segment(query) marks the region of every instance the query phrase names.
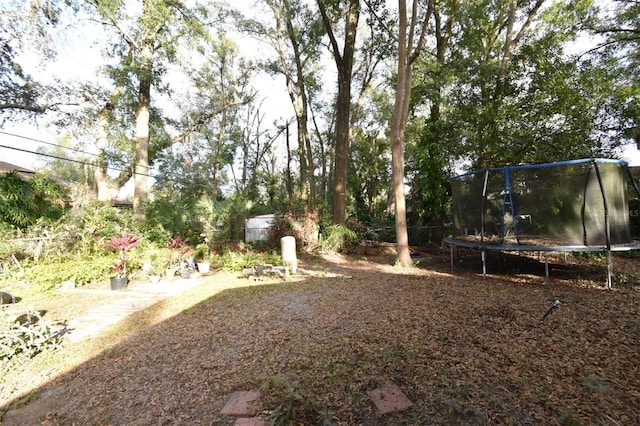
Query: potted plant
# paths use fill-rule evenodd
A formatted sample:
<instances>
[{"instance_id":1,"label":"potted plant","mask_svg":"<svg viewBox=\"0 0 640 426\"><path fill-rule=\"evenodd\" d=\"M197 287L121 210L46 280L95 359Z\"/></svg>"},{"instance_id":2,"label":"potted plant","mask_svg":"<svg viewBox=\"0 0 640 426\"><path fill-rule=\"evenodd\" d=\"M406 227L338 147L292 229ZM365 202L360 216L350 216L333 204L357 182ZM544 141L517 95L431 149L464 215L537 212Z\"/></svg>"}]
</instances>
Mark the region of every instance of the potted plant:
<instances>
[{"instance_id":1,"label":"potted plant","mask_svg":"<svg viewBox=\"0 0 640 426\"><path fill-rule=\"evenodd\" d=\"M153 283L156 283L160 281L162 275L166 268L162 264L155 262L153 263L152 263L148 271L149 280Z\"/></svg>"},{"instance_id":2,"label":"potted plant","mask_svg":"<svg viewBox=\"0 0 640 426\"><path fill-rule=\"evenodd\" d=\"M210 268L209 256L210 254L209 246L205 243L200 243L202 244L197 245L194 253L195 260L196 258L197 269L200 274L206 274L209 272Z\"/></svg>"},{"instance_id":3,"label":"potted plant","mask_svg":"<svg viewBox=\"0 0 640 426\"><path fill-rule=\"evenodd\" d=\"M129 234L124 231L120 237L111 237L110 241L106 246L118 251L118 260L113 263L113 268L116 275L110 278L111 290L119 290L125 287L128 282L127 271L128 255L131 250L138 246L140 240L140 236Z\"/></svg>"},{"instance_id":4,"label":"potted plant","mask_svg":"<svg viewBox=\"0 0 640 426\"><path fill-rule=\"evenodd\" d=\"M193 273L193 269L187 261L183 261L182 263L181 261L181 266L179 272L181 278L190 278L192 271Z\"/></svg>"},{"instance_id":5,"label":"potted plant","mask_svg":"<svg viewBox=\"0 0 640 426\"><path fill-rule=\"evenodd\" d=\"M182 255L189 240L189 238L183 239L179 236L171 239L168 246L169 252L168 265L165 272L167 278L172 279L181 268L181 261Z\"/></svg>"}]
</instances>

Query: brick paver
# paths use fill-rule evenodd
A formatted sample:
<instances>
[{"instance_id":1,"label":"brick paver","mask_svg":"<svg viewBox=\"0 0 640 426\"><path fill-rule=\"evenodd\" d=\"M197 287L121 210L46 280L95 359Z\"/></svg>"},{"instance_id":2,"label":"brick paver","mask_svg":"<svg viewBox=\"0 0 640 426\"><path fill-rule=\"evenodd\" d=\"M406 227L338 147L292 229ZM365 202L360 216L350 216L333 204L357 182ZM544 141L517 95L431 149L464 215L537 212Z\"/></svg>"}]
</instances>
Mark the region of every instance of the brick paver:
<instances>
[{"instance_id":1,"label":"brick paver","mask_svg":"<svg viewBox=\"0 0 640 426\"><path fill-rule=\"evenodd\" d=\"M391 385L366 392L372 399L381 414L386 414L404 410L414 405L395 384L391 384Z\"/></svg>"},{"instance_id":2,"label":"brick paver","mask_svg":"<svg viewBox=\"0 0 640 426\"><path fill-rule=\"evenodd\" d=\"M239 391L231 394L229 399L221 411L221 414L233 416L251 416L257 413L258 404L257 404L260 397L260 391Z\"/></svg>"}]
</instances>

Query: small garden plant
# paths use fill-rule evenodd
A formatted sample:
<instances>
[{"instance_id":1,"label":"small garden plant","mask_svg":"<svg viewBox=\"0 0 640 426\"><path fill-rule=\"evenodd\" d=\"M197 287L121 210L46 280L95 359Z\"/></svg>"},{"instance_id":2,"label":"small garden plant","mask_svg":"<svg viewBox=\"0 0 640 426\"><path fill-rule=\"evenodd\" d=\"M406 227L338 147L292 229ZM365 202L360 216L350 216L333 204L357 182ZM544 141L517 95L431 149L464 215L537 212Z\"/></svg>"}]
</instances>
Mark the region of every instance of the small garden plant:
<instances>
[{"instance_id":1,"label":"small garden plant","mask_svg":"<svg viewBox=\"0 0 640 426\"><path fill-rule=\"evenodd\" d=\"M127 232L123 232L121 236L117 237L112 237L110 241L107 245L108 248L115 249L118 251L118 260L113 265L114 272L120 277L123 277L127 276L127 267L129 252L139 245L140 241L140 236L128 234Z\"/></svg>"}]
</instances>

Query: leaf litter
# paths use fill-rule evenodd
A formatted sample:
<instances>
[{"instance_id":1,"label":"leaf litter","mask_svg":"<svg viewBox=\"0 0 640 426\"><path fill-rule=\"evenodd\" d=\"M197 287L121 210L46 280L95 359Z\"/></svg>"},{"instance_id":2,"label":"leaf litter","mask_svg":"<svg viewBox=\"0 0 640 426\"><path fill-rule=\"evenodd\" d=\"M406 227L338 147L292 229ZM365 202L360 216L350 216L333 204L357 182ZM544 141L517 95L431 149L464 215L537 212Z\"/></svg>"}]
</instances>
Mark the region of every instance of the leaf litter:
<instances>
[{"instance_id":1,"label":"leaf litter","mask_svg":"<svg viewBox=\"0 0 640 426\"><path fill-rule=\"evenodd\" d=\"M209 296L193 306L173 312L162 321L150 321L142 311L128 319L127 339L103 350L69 372L54 378L24 403L25 409L10 411L3 420L7 424L25 424L25 418L44 424L181 424L232 425L236 419L219 413L231 392L261 389L260 415L276 424L396 425L453 424L640 424L640 291L638 258L616 257L616 270L626 274L612 291L604 291L604 269L597 258L574 257L551 259L552 285L544 285L544 265L521 256L502 259L495 271L484 279L473 256L451 269L448 257L436 252L437 262L414 268L393 268L393 257L352 258L345 256L302 257L302 274L287 283L276 279L244 286L248 280L220 273L211 280L228 280L227 289ZM414 405L404 411L383 415L377 412L366 392L395 383ZM559 304L541 320L557 300Z\"/></svg>"}]
</instances>

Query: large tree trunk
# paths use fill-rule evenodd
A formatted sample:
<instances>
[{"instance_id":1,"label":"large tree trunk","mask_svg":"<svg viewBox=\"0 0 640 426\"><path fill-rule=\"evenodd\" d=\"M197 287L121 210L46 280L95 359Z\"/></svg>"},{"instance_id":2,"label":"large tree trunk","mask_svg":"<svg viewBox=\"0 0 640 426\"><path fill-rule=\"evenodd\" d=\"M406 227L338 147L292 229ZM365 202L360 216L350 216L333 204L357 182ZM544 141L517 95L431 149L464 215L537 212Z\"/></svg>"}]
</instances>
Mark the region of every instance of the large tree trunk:
<instances>
[{"instance_id":1,"label":"large tree trunk","mask_svg":"<svg viewBox=\"0 0 640 426\"><path fill-rule=\"evenodd\" d=\"M97 163L93 169L93 177L96 187L97 195L97 199L102 202L107 203L111 201L110 188L107 179L107 172L106 163L104 159L104 152L102 149L98 155Z\"/></svg>"},{"instance_id":2,"label":"large tree trunk","mask_svg":"<svg viewBox=\"0 0 640 426\"><path fill-rule=\"evenodd\" d=\"M286 125L286 136L285 134L286 141L287 155L286 178L286 186L288 197L289 207L289 211L292 212L294 211L295 202L295 198L293 186L293 181L291 171L291 154L290 143L289 122Z\"/></svg>"},{"instance_id":3,"label":"large tree trunk","mask_svg":"<svg viewBox=\"0 0 640 426\"><path fill-rule=\"evenodd\" d=\"M406 0L399 0L399 15L398 58L397 69L398 77L395 100L391 123L392 179L393 193L395 200L395 214L397 253L397 262L403 266L410 266L412 262L410 255L406 214L406 205L404 185L404 143L405 131L408 115L412 81L412 67L421 50L424 40L428 20L434 3L430 0L428 9L421 26L419 39L414 50L414 38L417 27L417 16L418 0L413 1L411 24L407 25L406 6Z\"/></svg>"},{"instance_id":4,"label":"large tree trunk","mask_svg":"<svg viewBox=\"0 0 640 426\"><path fill-rule=\"evenodd\" d=\"M334 180L332 220L333 224L344 224L346 220L346 195L350 126L351 88L352 73L355 51L355 46L360 8L359 0L349 0L349 5L345 19L345 35L343 51L340 52L323 0L317 0L324 24L331 42L332 50L338 73L338 91L336 107L336 140L334 166Z\"/></svg>"},{"instance_id":5,"label":"large tree trunk","mask_svg":"<svg viewBox=\"0 0 640 426\"><path fill-rule=\"evenodd\" d=\"M133 210L136 220L141 221L145 220L148 197L149 147L150 131L149 133L150 109L151 69L152 54L151 47L145 47L148 51L142 53L142 62L148 64L148 68L141 73L138 98L138 103L135 118L136 159L134 167L134 191Z\"/></svg>"},{"instance_id":6,"label":"large tree trunk","mask_svg":"<svg viewBox=\"0 0 640 426\"><path fill-rule=\"evenodd\" d=\"M332 220L333 224L344 224L346 221L346 192L349 144L350 102L350 80L346 80L342 74L339 74L339 85L336 109L336 137L334 167L333 201Z\"/></svg>"},{"instance_id":7,"label":"large tree trunk","mask_svg":"<svg viewBox=\"0 0 640 426\"><path fill-rule=\"evenodd\" d=\"M411 262L408 240L408 235L406 213L406 204L404 186L404 137L405 129L403 117L405 104L408 97L407 86L410 92L410 72L406 65L407 59L406 41L402 35L406 33L406 21L401 18L406 12L400 6L400 42L398 56L398 77L394 107L392 115L391 128L392 174L392 187L394 198L395 223L397 250L397 262L404 266L409 266Z\"/></svg>"},{"instance_id":8,"label":"large tree trunk","mask_svg":"<svg viewBox=\"0 0 640 426\"><path fill-rule=\"evenodd\" d=\"M97 196L98 200L106 203L111 201L111 197L110 190L107 178L107 169L105 157L105 149L108 144L107 136L108 134L109 113L113 107L109 101L99 114L99 135L96 144L98 151L96 164L93 170L93 178L96 186Z\"/></svg>"}]
</instances>

